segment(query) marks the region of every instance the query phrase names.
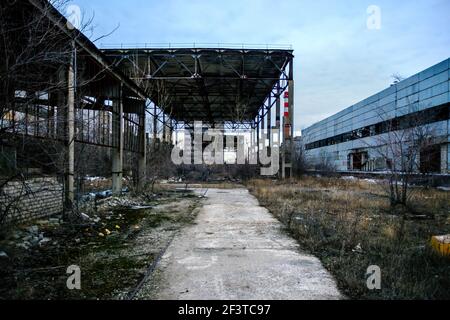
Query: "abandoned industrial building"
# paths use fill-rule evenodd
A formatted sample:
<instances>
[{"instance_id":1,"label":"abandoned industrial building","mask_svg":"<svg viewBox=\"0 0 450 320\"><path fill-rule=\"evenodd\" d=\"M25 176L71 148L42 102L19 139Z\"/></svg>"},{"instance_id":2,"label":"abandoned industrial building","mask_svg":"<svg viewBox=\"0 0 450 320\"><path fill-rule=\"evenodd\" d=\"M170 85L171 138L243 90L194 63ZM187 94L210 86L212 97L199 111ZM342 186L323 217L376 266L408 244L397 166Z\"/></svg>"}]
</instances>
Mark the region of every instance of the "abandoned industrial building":
<instances>
[{"instance_id":1,"label":"abandoned industrial building","mask_svg":"<svg viewBox=\"0 0 450 320\"><path fill-rule=\"evenodd\" d=\"M450 82L449 35L441 32L450 26L448 0L433 0L433 6L408 2L408 14L381 20L381 15L399 5L382 2L383 8L352 0L344 5L331 1L169 1L9 0L0 2L0 300L176 301L177 309L166 303L161 311L169 316L266 316L274 319L280 307L272 308L270 300L448 299L450 295L449 269L450 243ZM298 133L294 128L340 110L328 101L354 95L356 88L373 88L396 68L410 75L441 60L437 65L406 79L396 74L390 87ZM275 12L283 13L283 23L266 23ZM425 29L395 30L411 21ZM99 308L105 317L105 310L130 313L124 308ZM239 300L213 306L207 300ZM345 72L363 65L368 67L350 75ZM268 39L276 44L244 44L239 42L265 43ZM343 76L352 76L352 82L342 82ZM257 301L252 305L241 305L240 301ZM297 77L304 81L296 90ZM425 10L432 19L426 24ZM193 307L199 299L202 307Z\"/></svg>"},{"instance_id":2,"label":"abandoned industrial building","mask_svg":"<svg viewBox=\"0 0 450 320\"><path fill-rule=\"evenodd\" d=\"M450 58L428 69L400 82L395 83L390 87L336 114L313 125L302 132L301 143L305 151L307 162L311 169L327 167L340 171L364 171L371 172L391 170L398 162L402 162L402 157L414 157L409 162L411 168L403 168L398 164L398 171L410 170L414 172L450 174L450 111L449 70Z\"/></svg>"},{"instance_id":3,"label":"abandoned industrial building","mask_svg":"<svg viewBox=\"0 0 450 320\"><path fill-rule=\"evenodd\" d=\"M205 129L213 128L237 134L243 130L253 133L251 142L259 150L266 141L261 142L262 132L280 131L284 127L282 161L283 177L292 174L290 159L294 112L293 50L289 47L248 48L244 45L204 47L157 48L145 45L129 48L121 45L100 49L66 19L50 2L43 0L31 0L4 4L2 22L6 31L2 35L10 46L2 49L2 77L0 137L0 155L2 176L1 209L9 219L21 220L50 215L62 211L62 203L71 210L83 194L83 185L86 175L112 177L112 194L121 195L125 177L130 178L139 190L148 181L146 171L151 164L148 158L161 153L160 145L171 150L175 134L181 130L193 131L194 121L202 121ZM284 97L286 101L284 111L280 106ZM44 203L35 203L39 198L45 199ZM61 191L65 194L62 202Z\"/></svg>"}]
</instances>

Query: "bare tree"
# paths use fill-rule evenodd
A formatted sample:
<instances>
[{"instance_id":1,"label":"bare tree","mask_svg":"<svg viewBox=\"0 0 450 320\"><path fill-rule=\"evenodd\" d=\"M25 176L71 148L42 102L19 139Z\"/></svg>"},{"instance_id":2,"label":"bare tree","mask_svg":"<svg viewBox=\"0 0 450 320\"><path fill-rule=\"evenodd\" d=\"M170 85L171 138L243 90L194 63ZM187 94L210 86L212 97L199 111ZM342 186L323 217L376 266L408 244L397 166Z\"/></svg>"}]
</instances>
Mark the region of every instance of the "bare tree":
<instances>
[{"instance_id":1,"label":"bare tree","mask_svg":"<svg viewBox=\"0 0 450 320\"><path fill-rule=\"evenodd\" d=\"M379 155L383 159L389 173L388 178L387 190L392 207L399 205L406 206L409 202L413 194L411 186L413 176L421 171L421 165L420 156L422 152L435 143L436 131L434 127L426 122L425 118L423 113L418 112L418 106L412 110L409 116L403 119L388 119L387 114L380 113L380 118L383 119L384 127L384 133L379 135L375 140L377 145L372 147Z\"/></svg>"},{"instance_id":2,"label":"bare tree","mask_svg":"<svg viewBox=\"0 0 450 320\"><path fill-rule=\"evenodd\" d=\"M293 157L294 157L293 165L293 169L296 175L300 175L304 174L307 170L308 168L305 151L305 147L303 143L300 141L299 143L295 143L294 146L294 153Z\"/></svg>"},{"instance_id":3,"label":"bare tree","mask_svg":"<svg viewBox=\"0 0 450 320\"><path fill-rule=\"evenodd\" d=\"M0 6L0 144L4 145L8 141L12 144L26 150L26 145L32 145L37 151L33 157L34 163L46 167L51 167L57 175L63 177L65 165L67 160L64 145L67 141L66 124L65 95L68 89L67 70L74 63L75 41L92 28L92 19L80 21L79 30L74 30L58 12L65 12L69 0L54 0L50 1L40 0L21 0L19 1L1 1ZM17 168L9 157L0 154L4 161L9 161L10 170L1 170L0 194L4 194L4 188L12 181L21 181L26 189L27 172L21 168ZM80 62L76 86L80 88L101 77L102 71L94 76L82 77L83 67ZM3 220L20 199L14 198L8 203L2 203L0 214ZM58 108L51 107L57 102Z\"/></svg>"}]
</instances>

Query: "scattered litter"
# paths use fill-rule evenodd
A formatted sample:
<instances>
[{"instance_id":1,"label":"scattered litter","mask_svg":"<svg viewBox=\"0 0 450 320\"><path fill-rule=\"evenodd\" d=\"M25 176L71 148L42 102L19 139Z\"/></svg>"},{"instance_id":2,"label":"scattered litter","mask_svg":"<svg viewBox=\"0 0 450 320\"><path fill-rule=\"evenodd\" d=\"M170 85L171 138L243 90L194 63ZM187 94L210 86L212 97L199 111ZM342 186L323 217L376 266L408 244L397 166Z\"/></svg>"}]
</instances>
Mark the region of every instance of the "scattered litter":
<instances>
[{"instance_id":1,"label":"scattered litter","mask_svg":"<svg viewBox=\"0 0 450 320\"><path fill-rule=\"evenodd\" d=\"M450 192L450 187L438 187L437 189L441 191Z\"/></svg>"},{"instance_id":2,"label":"scattered litter","mask_svg":"<svg viewBox=\"0 0 450 320\"><path fill-rule=\"evenodd\" d=\"M9 257L6 252L2 251L0 251L0 258L3 259L8 259Z\"/></svg>"},{"instance_id":3,"label":"scattered litter","mask_svg":"<svg viewBox=\"0 0 450 320\"><path fill-rule=\"evenodd\" d=\"M363 250L361 244L359 244L351 251L353 252L362 254L363 252Z\"/></svg>"},{"instance_id":4,"label":"scattered litter","mask_svg":"<svg viewBox=\"0 0 450 320\"><path fill-rule=\"evenodd\" d=\"M144 210L151 209L154 207L150 206L133 206L128 209L133 210Z\"/></svg>"},{"instance_id":5,"label":"scattered litter","mask_svg":"<svg viewBox=\"0 0 450 320\"><path fill-rule=\"evenodd\" d=\"M112 232L108 229L105 229L105 231L106 235L110 235L111 233Z\"/></svg>"},{"instance_id":6,"label":"scattered litter","mask_svg":"<svg viewBox=\"0 0 450 320\"><path fill-rule=\"evenodd\" d=\"M112 194L112 190L107 190L102 192L96 193L95 194L95 199L105 199L111 197L112 197L113 193Z\"/></svg>"},{"instance_id":7,"label":"scattered litter","mask_svg":"<svg viewBox=\"0 0 450 320\"><path fill-rule=\"evenodd\" d=\"M50 238L44 238L40 241L39 242L39 246L41 246L41 247L52 241Z\"/></svg>"},{"instance_id":8,"label":"scattered litter","mask_svg":"<svg viewBox=\"0 0 450 320\"><path fill-rule=\"evenodd\" d=\"M105 234L101 233L97 234L101 237L105 237Z\"/></svg>"},{"instance_id":9,"label":"scattered litter","mask_svg":"<svg viewBox=\"0 0 450 320\"><path fill-rule=\"evenodd\" d=\"M445 235L443 236L436 236L432 237L431 244L434 250L443 256L447 256L450 257L450 235Z\"/></svg>"}]
</instances>

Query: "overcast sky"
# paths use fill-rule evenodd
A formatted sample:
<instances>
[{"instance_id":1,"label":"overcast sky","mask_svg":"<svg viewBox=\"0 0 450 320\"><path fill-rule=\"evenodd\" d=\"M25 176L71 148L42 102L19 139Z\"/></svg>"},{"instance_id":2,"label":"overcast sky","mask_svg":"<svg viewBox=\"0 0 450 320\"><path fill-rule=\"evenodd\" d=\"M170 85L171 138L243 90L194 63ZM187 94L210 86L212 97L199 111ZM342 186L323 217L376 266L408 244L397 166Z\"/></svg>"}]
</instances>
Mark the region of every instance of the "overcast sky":
<instances>
[{"instance_id":1,"label":"overcast sky","mask_svg":"<svg viewBox=\"0 0 450 320\"><path fill-rule=\"evenodd\" d=\"M296 109L296 130L300 130L357 102L387 87L392 83L391 75L397 73L407 77L450 57L450 0L425 0L409 1L375 0L371 1L359 0L302 0L137 0L76 0L72 3L80 6L85 16L94 15L95 33L92 38L108 33L120 26L112 35L96 44L107 43L209 43L292 44L295 51ZM370 5L377 5L381 11L381 29L368 29L367 20L373 16L366 12Z\"/></svg>"}]
</instances>

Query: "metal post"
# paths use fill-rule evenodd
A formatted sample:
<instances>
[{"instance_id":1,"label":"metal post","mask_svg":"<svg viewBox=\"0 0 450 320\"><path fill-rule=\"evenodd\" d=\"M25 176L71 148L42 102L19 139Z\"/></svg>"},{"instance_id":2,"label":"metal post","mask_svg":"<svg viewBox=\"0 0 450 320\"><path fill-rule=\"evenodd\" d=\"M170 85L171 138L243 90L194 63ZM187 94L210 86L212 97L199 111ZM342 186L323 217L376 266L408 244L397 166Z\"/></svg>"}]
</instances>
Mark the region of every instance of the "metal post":
<instances>
[{"instance_id":1,"label":"metal post","mask_svg":"<svg viewBox=\"0 0 450 320\"><path fill-rule=\"evenodd\" d=\"M115 140L115 148L112 153L112 168L113 190L112 190L114 195L120 195L122 192L123 166L123 159L124 137L123 103L123 84L121 84L119 91L118 99L113 102L113 124L112 133Z\"/></svg>"},{"instance_id":2,"label":"metal post","mask_svg":"<svg viewBox=\"0 0 450 320\"><path fill-rule=\"evenodd\" d=\"M277 87L277 92L276 111L276 129L277 129L279 134L280 134L281 124L281 120L280 116L281 112L281 93L282 95L280 83L278 80Z\"/></svg>"},{"instance_id":3,"label":"metal post","mask_svg":"<svg viewBox=\"0 0 450 320\"><path fill-rule=\"evenodd\" d=\"M261 130L262 136L264 136L265 130L266 129L265 126L265 114L266 110L265 105L262 110L261 121ZM265 141L263 141L263 149L265 146Z\"/></svg>"}]
</instances>

